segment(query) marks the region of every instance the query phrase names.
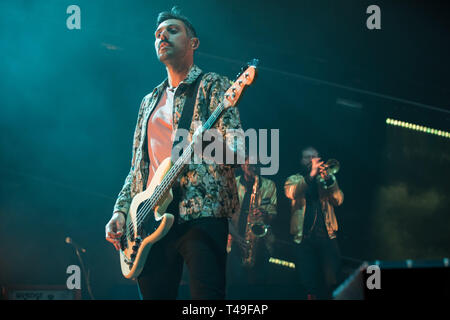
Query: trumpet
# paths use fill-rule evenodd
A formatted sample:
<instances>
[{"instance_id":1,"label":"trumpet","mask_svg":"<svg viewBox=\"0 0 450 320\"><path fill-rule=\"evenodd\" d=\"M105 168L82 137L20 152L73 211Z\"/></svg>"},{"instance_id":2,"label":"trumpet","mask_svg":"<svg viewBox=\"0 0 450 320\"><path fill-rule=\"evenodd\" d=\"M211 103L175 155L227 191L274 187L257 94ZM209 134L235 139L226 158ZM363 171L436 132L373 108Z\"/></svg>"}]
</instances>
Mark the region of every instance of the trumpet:
<instances>
[{"instance_id":1,"label":"trumpet","mask_svg":"<svg viewBox=\"0 0 450 320\"><path fill-rule=\"evenodd\" d=\"M325 185L326 185L326 181L330 179L328 178L332 176L333 182L335 179L334 175L340 170L340 164L338 160L334 159L329 159L322 167L322 169L320 175L318 175L319 182Z\"/></svg>"},{"instance_id":2,"label":"trumpet","mask_svg":"<svg viewBox=\"0 0 450 320\"><path fill-rule=\"evenodd\" d=\"M340 164L338 160L334 159L329 159L324 165L324 171L325 171L327 175L333 174L333 175L337 173L338 172L340 168Z\"/></svg>"}]
</instances>

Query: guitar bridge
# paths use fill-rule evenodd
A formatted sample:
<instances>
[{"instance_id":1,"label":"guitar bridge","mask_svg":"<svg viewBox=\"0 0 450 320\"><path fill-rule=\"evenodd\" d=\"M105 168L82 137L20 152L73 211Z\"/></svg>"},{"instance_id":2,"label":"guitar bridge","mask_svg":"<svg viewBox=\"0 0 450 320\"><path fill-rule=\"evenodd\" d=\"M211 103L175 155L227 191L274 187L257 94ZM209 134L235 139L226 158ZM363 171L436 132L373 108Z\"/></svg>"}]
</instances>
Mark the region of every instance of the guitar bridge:
<instances>
[{"instance_id":1,"label":"guitar bridge","mask_svg":"<svg viewBox=\"0 0 450 320\"><path fill-rule=\"evenodd\" d=\"M124 258L124 262L128 265L129 269L131 269L133 265L133 261L129 259L125 256Z\"/></svg>"}]
</instances>

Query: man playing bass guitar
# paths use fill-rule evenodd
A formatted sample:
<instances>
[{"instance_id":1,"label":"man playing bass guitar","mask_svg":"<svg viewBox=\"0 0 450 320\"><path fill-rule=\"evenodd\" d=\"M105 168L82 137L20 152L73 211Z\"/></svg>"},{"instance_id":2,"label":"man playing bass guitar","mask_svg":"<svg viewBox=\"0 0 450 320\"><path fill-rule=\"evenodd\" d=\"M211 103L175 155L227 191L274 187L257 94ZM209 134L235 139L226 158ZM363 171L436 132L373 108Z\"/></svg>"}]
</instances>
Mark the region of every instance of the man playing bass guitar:
<instances>
[{"instance_id":1,"label":"man playing bass guitar","mask_svg":"<svg viewBox=\"0 0 450 320\"><path fill-rule=\"evenodd\" d=\"M199 164L189 163L172 187L174 198L167 210L174 213L175 219L172 227L164 237L153 245L142 271L137 278L141 299L176 299L184 261L188 267L191 296L194 299L225 299L225 288L226 250L228 230L228 219L240 208L234 175L234 166L216 162L208 164L204 161ZM187 18L181 15L176 7L169 12L161 12L157 19L155 35L155 47L157 58L166 66L167 78L149 94L142 101L135 130L131 168L115 204L112 219L106 224L106 239L113 243L117 251L121 249L121 238L124 232L126 219L133 197L147 188L162 160L171 156L175 133L184 117L188 117L187 129L194 132L194 121L205 121L221 102L226 91L230 86L230 82L226 77L213 73L203 73L194 63L194 52L199 46L199 41L194 28ZM243 148L238 140L228 138L226 131L230 129L240 129L241 125L238 110L234 107L225 111L214 127L222 133L224 149L235 153ZM193 110L189 115L184 112L194 88L198 88L193 94Z\"/></svg>"}]
</instances>

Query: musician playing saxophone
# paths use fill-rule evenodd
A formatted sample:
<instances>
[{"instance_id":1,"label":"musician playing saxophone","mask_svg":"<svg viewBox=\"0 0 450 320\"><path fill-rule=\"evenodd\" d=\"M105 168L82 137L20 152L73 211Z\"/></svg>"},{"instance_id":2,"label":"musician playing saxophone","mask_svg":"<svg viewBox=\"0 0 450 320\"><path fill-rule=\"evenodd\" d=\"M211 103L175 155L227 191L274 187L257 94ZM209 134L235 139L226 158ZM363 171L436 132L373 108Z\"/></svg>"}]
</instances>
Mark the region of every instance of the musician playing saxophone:
<instances>
[{"instance_id":1,"label":"musician playing saxophone","mask_svg":"<svg viewBox=\"0 0 450 320\"><path fill-rule=\"evenodd\" d=\"M272 229L270 224L276 215L277 197L275 183L271 180L263 177L259 175L257 166L250 163L249 157L241 167L243 174L237 177L236 180L241 211L230 220L230 230L228 246L229 253L227 274L228 278L228 284L251 285L262 285L266 284L268 263L272 249L274 240Z\"/></svg>"}]
</instances>

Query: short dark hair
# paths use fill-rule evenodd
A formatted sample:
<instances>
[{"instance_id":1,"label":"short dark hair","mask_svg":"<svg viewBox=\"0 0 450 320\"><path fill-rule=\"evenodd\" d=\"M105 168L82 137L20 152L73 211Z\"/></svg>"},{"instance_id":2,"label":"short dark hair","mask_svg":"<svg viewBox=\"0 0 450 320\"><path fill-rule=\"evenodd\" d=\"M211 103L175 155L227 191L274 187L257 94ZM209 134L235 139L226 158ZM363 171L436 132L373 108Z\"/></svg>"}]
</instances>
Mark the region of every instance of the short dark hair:
<instances>
[{"instance_id":1,"label":"short dark hair","mask_svg":"<svg viewBox=\"0 0 450 320\"><path fill-rule=\"evenodd\" d=\"M319 150L318 152L317 148L314 147L310 145L305 147L304 147L301 149L300 156L303 157L303 152L307 150L313 150L317 152L319 155Z\"/></svg>"},{"instance_id":2,"label":"short dark hair","mask_svg":"<svg viewBox=\"0 0 450 320\"><path fill-rule=\"evenodd\" d=\"M189 20L188 18L181 14L181 10L176 6L174 6L170 11L166 11L160 12L157 18L156 24L156 28L157 27L163 22L170 19L174 19L181 20L184 24L186 28L187 32L190 37L197 37L197 34L195 29L192 24Z\"/></svg>"}]
</instances>

